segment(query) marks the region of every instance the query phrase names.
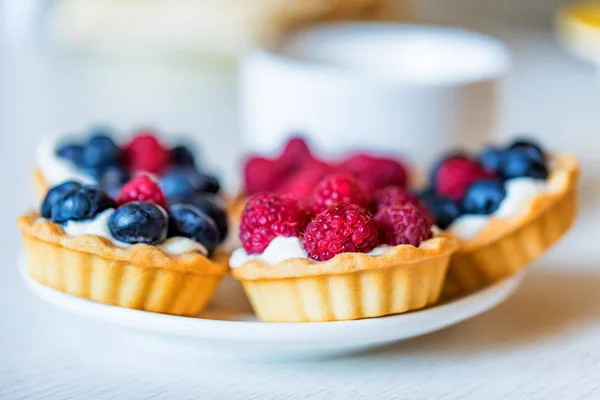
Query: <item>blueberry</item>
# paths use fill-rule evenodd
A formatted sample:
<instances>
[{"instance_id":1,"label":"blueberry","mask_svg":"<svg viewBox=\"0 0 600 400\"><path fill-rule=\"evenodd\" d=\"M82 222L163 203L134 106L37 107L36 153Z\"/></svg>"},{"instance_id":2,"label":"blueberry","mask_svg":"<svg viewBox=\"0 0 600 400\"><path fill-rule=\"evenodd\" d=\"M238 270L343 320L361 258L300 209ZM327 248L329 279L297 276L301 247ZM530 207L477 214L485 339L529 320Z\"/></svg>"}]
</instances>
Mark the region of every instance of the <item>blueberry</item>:
<instances>
[{"instance_id":1,"label":"blueberry","mask_svg":"<svg viewBox=\"0 0 600 400\"><path fill-rule=\"evenodd\" d=\"M220 184L219 180L215 177L211 175L206 174L202 174L202 179L199 184L197 190L204 193L210 193L217 194L220 190Z\"/></svg>"},{"instance_id":2,"label":"blueberry","mask_svg":"<svg viewBox=\"0 0 600 400\"><path fill-rule=\"evenodd\" d=\"M107 168L103 171L102 176L100 180L100 187L104 190L108 192L111 197L115 197L121 188L131 177L129 173L121 168L117 166L112 166Z\"/></svg>"},{"instance_id":3,"label":"blueberry","mask_svg":"<svg viewBox=\"0 0 600 400\"><path fill-rule=\"evenodd\" d=\"M74 190L68 191L53 204L51 211L51 221L57 223L61 224L71 220L76 221L91 219L103 211L110 208L114 208L116 205L113 199L105 192L101 190L96 186L90 185L86 185Z\"/></svg>"},{"instance_id":4,"label":"blueberry","mask_svg":"<svg viewBox=\"0 0 600 400\"><path fill-rule=\"evenodd\" d=\"M493 179L488 180L484 180L474 183L467 190L463 202L463 209L466 214L480 214L489 215L498 209L502 201L506 195L504 184L501 180Z\"/></svg>"},{"instance_id":5,"label":"blueberry","mask_svg":"<svg viewBox=\"0 0 600 400\"><path fill-rule=\"evenodd\" d=\"M171 164L176 166L185 167L190 167L195 165L195 159L193 154L191 150L187 147L183 145L179 145L171 149L170 154Z\"/></svg>"},{"instance_id":6,"label":"blueberry","mask_svg":"<svg viewBox=\"0 0 600 400\"><path fill-rule=\"evenodd\" d=\"M487 147L480 153L479 157L479 161L483 166L486 170L493 171L498 171L501 167L502 161L505 153L503 150L496 147Z\"/></svg>"},{"instance_id":7,"label":"blueberry","mask_svg":"<svg viewBox=\"0 0 600 400\"><path fill-rule=\"evenodd\" d=\"M69 143L61 146L56 152L57 156L73 163L76 165L80 165L82 158L82 146L75 144Z\"/></svg>"},{"instance_id":8,"label":"blueberry","mask_svg":"<svg viewBox=\"0 0 600 400\"><path fill-rule=\"evenodd\" d=\"M168 171L160 178L160 186L165 196L169 198L186 199L190 198L196 190L196 187L199 181L200 174L195 169L183 168L175 168Z\"/></svg>"},{"instance_id":9,"label":"blueberry","mask_svg":"<svg viewBox=\"0 0 600 400\"><path fill-rule=\"evenodd\" d=\"M120 149L108 135L104 134L97 134L90 137L83 147L82 159L81 163L86 167L100 169L109 166L118 165L120 160Z\"/></svg>"},{"instance_id":10,"label":"blueberry","mask_svg":"<svg viewBox=\"0 0 600 400\"><path fill-rule=\"evenodd\" d=\"M214 194L203 194L197 195L189 202L194 206L207 215L215 222L219 230L221 241L222 241L227 237L228 231L228 221L226 212L223 207L221 207L219 199Z\"/></svg>"},{"instance_id":11,"label":"blueberry","mask_svg":"<svg viewBox=\"0 0 600 400\"><path fill-rule=\"evenodd\" d=\"M181 199L189 199L196 193L217 193L220 189L220 185L218 180L212 176L201 173L194 168L173 168L161 177L160 182L161 189L168 198Z\"/></svg>"},{"instance_id":12,"label":"blueberry","mask_svg":"<svg viewBox=\"0 0 600 400\"><path fill-rule=\"evenodd\" d=\"M453 221L461 215L461 209L459 205L455 202L450 199L443 197L435 197L425 204L434 218L436 224L439 228L444 229L448 227Z\"/></svg>"},{"instance_id":13,"label":"blueberry","mask_svg":"<svg viewBox=\"0 0 600 400\"><path fill-rule=\"evenodd\" d=\"M146 202L132 202L119 207L114 212L110 217L108 223L109 230L114 238L123 242L132 244L136 243L155 244L162 242L166 239L168 230L168 217L164 210L154 204Z\"/></svg>"},{"instance_id":14,"label":"blueberry","mask_svg":"<svg viewBox=\"0 0 600 400\"><path fill-rule=\"evenodd\" d=\"M41 213L43 218L50 219L52 213L52 209L54 205L62 196L71 191L77 190L83 186L80 183L72 181L67 181L59 185L55 186L49 190L44 199L41 206Z\"/></svg>"},{"instance_id":15,"label":"blueberry","mask_svg":"<svg viewBox=\"0 0 600 400\"><path fill-rule=\"evenodd\" d=\"M91 178L96 182L100 182L105 171L105 167L91 167L83 165L79 165L79 171L85 175Z\"/></svg>"},{"instance_id":16,"label":"blueberry","mask_svg":"<svg viewBox=\"0 0 600 400\"><path fill-rule=\"evenodd\" d=\"M544 153L541 147L536 143L532 141L523 139L516 139L508 148L508 152L518 151L526 154L530 158L538 162L538 163L545 164L546 158Z\"/></svg>"},{"instance_id":17,"label":"blueberry","mask_svg":"<svg viewBox=\"0 0 600 400\"><path fill-rule=\"evenodd\" d=\"M501 168L501 174L505 179L509 179L521 177L528 177L538 179L546 179L548 175L548 170L545 164L536 159L531 157L529 152L518 149L514 149L507 152L503 160Z\"/></svg>"},{"instance_id":18,"label":"blueberry","mask_svg":"<svg viewBox=\"0 0 600 400\"><path fill-rule=\"evenodd\" d=\"M170 208L169 229L169 236L181 236L189 238L198 242L204 246L211 255L221 241L219 230L214 220L194 206L187 204L175 204Z\"/></svg>"},{"instance_id":19,"label":"blueberry","mask_svg":"<svg viewBox=\"0 0 600 400\"><path fill-rule=\"evenodd\" d=\"M419 192L415 193L425 204L428 204L434 200L436 196L435 191L435 190L431 188L427 188Z\"/></svg>"}]
</instances>

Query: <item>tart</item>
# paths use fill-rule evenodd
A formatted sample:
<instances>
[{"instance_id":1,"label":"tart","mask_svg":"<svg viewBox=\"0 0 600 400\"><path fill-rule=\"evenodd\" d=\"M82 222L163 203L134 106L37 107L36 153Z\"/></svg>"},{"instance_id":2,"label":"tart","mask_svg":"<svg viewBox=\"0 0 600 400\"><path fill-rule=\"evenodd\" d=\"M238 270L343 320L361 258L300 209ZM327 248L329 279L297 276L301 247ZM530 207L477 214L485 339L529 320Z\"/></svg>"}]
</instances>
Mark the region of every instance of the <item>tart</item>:
<instances>
[{"instance_id":1,"label":"tart","mask_svg":"<svg viewBox=\"0 0 600 400\"><path fill-rule=\"evenodd\" d=\"M525 268L541 256L569 230L575 220L577 211L576 198L579 164L574 156L566 154L547 154L538 144L525 140L518 140L503 148L495 147L484 149L477 159L464 154L447 156L432 173L432 187L422 196L440 227L457 236L460 246L452 257L443 294L448 296L475 290L508 277Z\"/></svg>"},{"instance_id":2,"label":"tart","mask_svg":"<svg viewBox=\"0 0 600 400\"><path fill-rule=\"evenodd\" d=\"M406 163L394 157L377 155L366 152L350 154L341 159L319 158L314 154L306 140L299 136L291 136L284 145L280 153L271 157L263 155L251 155L246 158L243 167L243 188L232 204L231 211L232 218L238 222L245 202L249 197L258 193L268 192L288 195L305 204L309 199L315 186L322 180L329 175L342 172L351 174L358 180L370 196L380 189L390 186L406 187L409 173Z\"/></svg>"},{"instance_id":3,"label":"tart","mask_svg":"<svg viewBox=\"0 0 600 400\"><path fill-rule=\"evenodd\" d=\"M356 204L362 202L363 196L355 179L348 190L352 176L331 175L318 185L308 205L314 216L306 218L305 212L296 200L286 195L262 194L254 195L247 203L241 217L240 236L243 247L234 251L229 263L234 277L241 282L258 317L264 321L287 322L311 322L349 320L401 313L429 306L439 299L450 258L458 244L451 235L432 231L431 221L422 209L410 204L382 208L373 215L366 209Z\"/></svg>"},{"instance_id":4,"label":"tart","mask_svg":"<svg viewBox=\"0 0 600 400\"><path fill-rule=\"evenodd\" d=\"M354 253L342 253L327 261L319 262L306 258L295 258L282 261L276 264L270 264L260 260L251 260L232 270L233 276L240 280L259 318L264 321L291 322L310 322L360 319L402 313L423 308L436 303L440 297L451 254L456 248L456 242L449 236L439 235L424 242L418 247L407 245L394 246L377 255Z\"/></svg>"},{"instance_id":5,"label":"tart","mask_svg":"<svg viewBox=\"0 0 600 400\"><path fill-rule=\"evenodd\" d=\"M572 54L586 61L591 62L597 65L600 61L600 54L598 50L600 45L600 6L597 2L591 1L581 1L567 4L560 9L557 15L556 22L557 31L562 42Z\"/></svg>"},{"instance_id":6,"label":"tart","mask_svg":"<svg viewBox=\"0 0 600 400\"><path fill-rule=\"evenodd\" d=\"M80 136L72 137L46 137L39 144L36 151L36 166L33 172L33 184L39 199L43 198L49 188L65 181L77 181L82 183L99 185L102 189L114 194L132 177L140 173L151 174L159 179L161 187L168 199L175 201L188 200L195 195L212 194L217 196L220 192L220 183L215 177L198 167L195 153L187 145L179 143L172 146L165 144L153 130L139 130L128 141L121 143L116 140L115 132L107 127L94 127Z\"/></svg>"},{"instance_id":7,"label":"tart","mask_svg":"<svg viewBox=\"0 0 600 400\"><path fill-rule=\"evenodd\" d=\"M577 183L579 175L579 164L572 155L559 155L552 160L555 166L548 178L547 184L549 190L520 205L520 211L512 218L491 218L483 228L471 239L460 240L460 249L453 255L447 278L445 294L450 295L476 289L507 277L528 266L540 257L562 237L573 226L577 213Z\"/></svg>"},{"instance_id":8,"label":"tart","mask_svg":"<svg viewBox=\"0 0 600 400\"><path fill-rule=\"evenodd\" d=\"M40 210L22 215L17 219L17 226L22 234L29 276L39 283L76 296L106 304L161 313L191 316L200 312L210 299L223 276L228 273L227 256L215 250L222 239L215 221L191 204L178 204L167 207L158 185L145 176L141 176L126 184L115 200L96 186L71 181L52 188L44 199Z\"/></svg>"},{"instance_id":9,"label":"tart","mask_svg":"<svg viewBox=\"0 0 600 400\"><path fill-rule=\"evenodd\" d=\"M112 195L116 195L127 181L138 175L150 174L157 179L168 204L185 203L194 204L216 221L222 232L228 239L223 246L224 252L236 245L235 234L228 235L228 226L234 226L229 220L233 214L224 212L232 204L232 200L223 195L219 180L199 167L197 158L191 148L181 143L169 146L162 142L154 131L146 130L139 131L127 142L120 143L115 140L113 131L105 127L94 127L85 134L77 137L45 138L37 147L37 165L33 172L32 180L38 199L42 200L50 187L68 181L97 185Z\"/></svg>"}]
</instances>

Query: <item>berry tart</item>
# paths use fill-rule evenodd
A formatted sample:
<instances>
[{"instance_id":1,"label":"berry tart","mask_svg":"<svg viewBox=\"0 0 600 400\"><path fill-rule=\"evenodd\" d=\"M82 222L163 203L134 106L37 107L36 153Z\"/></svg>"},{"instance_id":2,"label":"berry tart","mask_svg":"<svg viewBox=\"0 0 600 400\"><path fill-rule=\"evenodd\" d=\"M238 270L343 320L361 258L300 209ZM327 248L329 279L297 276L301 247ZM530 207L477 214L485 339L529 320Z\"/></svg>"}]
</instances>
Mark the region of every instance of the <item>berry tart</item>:
<instances>
[{"instance_id":1,"label":"berry tart","mask_svg":"<svg viewBox=\"0 0 600 400\"><path fill-rule=\"evenodd\" d=\"M99 127L90 130L84 137L75 139L65 138L47 138L41 142L37 149L36 159L37 167L34 172L34 184L40 198L44 196L50 187L66 181L75 181L87 184L94 184L113 195L117 193L126 181L137 174L144 173L159 177L160 185L169 202L178 202L182 200L188 200L196 194L218 194L220 190L219 181L213 176L197 169L194 153L186 146L181 144L170 147L164 144L153 131L139 131L128 142L121 144L115 142L113 133L109 128Z\"/></svg>"},{"instance_id":2,"label":"berry tart","mask_svg":"<svg viewBox=\"0 0 600 400\"><path fill-rule=\"evenodd\" d=\"M377 190L389 186L406 186L408 179L408 175L405 165L401 162L394 159L362 153L351 155L342 161L326 160L320 160L313 154L305 141L299 137L293 137L285 145L280 155L274 158L256 157L249 157L244 164L244 195L249 196L259 193L268 192L289 195L302 202L306 201L311 194L314 187L326 176L335 172L345 172L354 176L360 183L370 196Z\"/></svg>"},{"instance_id":3,"label":"berry tart","mask_svg":"<svg viewBox=\"0 0 600 400\"><path fill-rule=\"evenodd\" d=\"M445 293L449 295L476 289L504 278L527 266L543 254L568 231L576 217L576 187L579 174L579 164L573 156L548 154L536 143L526 140L517 140L505 147L490 147L485 149L476 157L458 153L448 155L434 169L431 175L431 187L422 193L421 198L432 214L437 226L455 235L460 240L460 247L453 255L448 273Z\"/></svg>"},{"instance_id":4,"label":"berry tart","mask_svg":"<svg viewBox=\"0 0 600 400\"><path fill-rule=\"evenodd\" d=\"M282 151L278 156L271 158L260 156L251 156L246 159L243 168L243 188L241 194L237 196L230 210L238 222L247 199L254 194L266 192L289 195L300 202L304 207L309 199L314 188L322 179L333 173L347 173L354 176L360 183L369 196L373 195L376 190L391 186L405 187L408 182L408 172L404 163L395 159L363 153L351 155L340 161L319 159L313 154L305 140L300 137L292 137L285 145Z\"/></svg>"},{"instance_id":5,"label":"berry tart","mask_svg":"<svg viewBox=\"0 0 600 400\"><path fill-rule=\"evenodd\" d=\"M216 251L226 234L226 226L220 218L225 212L209 200L199 200L195 203L182 203L168 204L159 184L147 175L140 175L124 185L114 198L98 186L72 181L64 182L51 188L43 199L40 210L20 216L16 224L22 233L29 275L40 283L70 294L107 304L156 312L180 315L194 315L201 311L211 297L219 282L228 270L225 256Z\"/></svg>"},{"instance_id":6,"label":"berry tart","mask_svg":"<svg viewBox=\"0 0 600 400\"><path fill-rule=\"evenodd\" d=\"M299 322L349 320L400 313L425 307L436 302L440 296L450 256L458 245L451 236L432 230L432 220L418 198L401 188L389 189L374 197L369 195L358 179L347 173L329 175L319 182L303 204L288 194L263 193L252 196L245 205L241 218L240 235L243 247L234 251L229 262L234 277L241 281L257 315L264 321ZM392 203L386 202L393 196L404 196L403 200Z\"/></svg>"}]
</instances>

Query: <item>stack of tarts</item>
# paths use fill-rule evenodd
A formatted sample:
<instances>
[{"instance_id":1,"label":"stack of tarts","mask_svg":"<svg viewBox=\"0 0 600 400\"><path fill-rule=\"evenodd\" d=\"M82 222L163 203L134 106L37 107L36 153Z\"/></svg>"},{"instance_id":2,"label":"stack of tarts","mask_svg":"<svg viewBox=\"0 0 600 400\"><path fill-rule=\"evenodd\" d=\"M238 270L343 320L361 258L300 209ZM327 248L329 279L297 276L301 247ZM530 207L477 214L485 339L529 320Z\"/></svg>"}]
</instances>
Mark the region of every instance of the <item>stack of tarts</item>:
<instances>
[{"instance_id":1,"label":"stack of tarts","mask_svg":"<svg viewBox=\"0 0 600 400\"><path fill-rule=\"evenodd\" d=\"M263 321L292 322L351 320L408 312L436 304L443 295L450 296L473 291L513 275L539 257L568 230L576 217L576 185L580 168L573 156L548 154L533 142L519 140L504 148L487 148L476 157L455 153L443 158L432 171L427 190L407 190L407 169L397 160L360 154L338 163L319 161L300 138L290 141L281 155L273 159L254 157L245 166L245 193L230 207L238 216L229 222L222 207L189 179L174 180L172 185L163 177L194 165L192 152L172 149L163 158L167 162L151 174L130 174L150 160L135 160L148 152L139 150L158 140L141 135L115 153L105 151L100 154L118 154L117 163L108 164L136 177L109 191L102 176L91 183L66 182L49 189L39 211L19 217L18 224L24 239L29 272L34 280L69 293L108 304L178 315L196 315L206 305L221 278L229 272L240 281L258 317ZM65 150L66 145L53 150L59 157L70 158L69 167L89 164L88 140L78 151ZM229 257L220 250L228 231L239 231L239 247Z\"/></svg>"}]
</instances>

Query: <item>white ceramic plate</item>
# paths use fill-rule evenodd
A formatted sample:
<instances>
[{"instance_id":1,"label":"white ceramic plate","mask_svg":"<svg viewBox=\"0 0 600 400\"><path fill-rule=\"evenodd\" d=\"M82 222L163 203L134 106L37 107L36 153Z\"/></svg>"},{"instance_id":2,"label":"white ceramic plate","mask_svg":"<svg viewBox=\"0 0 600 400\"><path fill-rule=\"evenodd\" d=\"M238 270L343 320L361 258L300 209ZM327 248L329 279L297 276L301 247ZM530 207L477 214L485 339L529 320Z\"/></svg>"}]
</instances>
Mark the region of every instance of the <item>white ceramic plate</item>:
<instances>
[{"instance_id":1,"label":"white ceramic plate","mask_svg":"<svg viewBox=\"0 0 600 400\"><path fill-rule=\"evenodd\" d=\"M231 278L224 281L212 304L198 317L181 317L111 306L79 298L44 286L31 279L27 273L24 261L22 256L19 262L22 276L28 287L43 300L72 312L141 331L171 347L183 347L185 352L195 351L204 356L210 353L220 356L230 356L249 359L290 358L310 358L343 354L372 348L439 330L485 312L504 300L517 288L525 273L519 273L510 278L470 295L442 304L422 310L399 315L351 321L314 323L271 323L261 322L256 319L236 282Z\"/></svg>"}]
</instances>

